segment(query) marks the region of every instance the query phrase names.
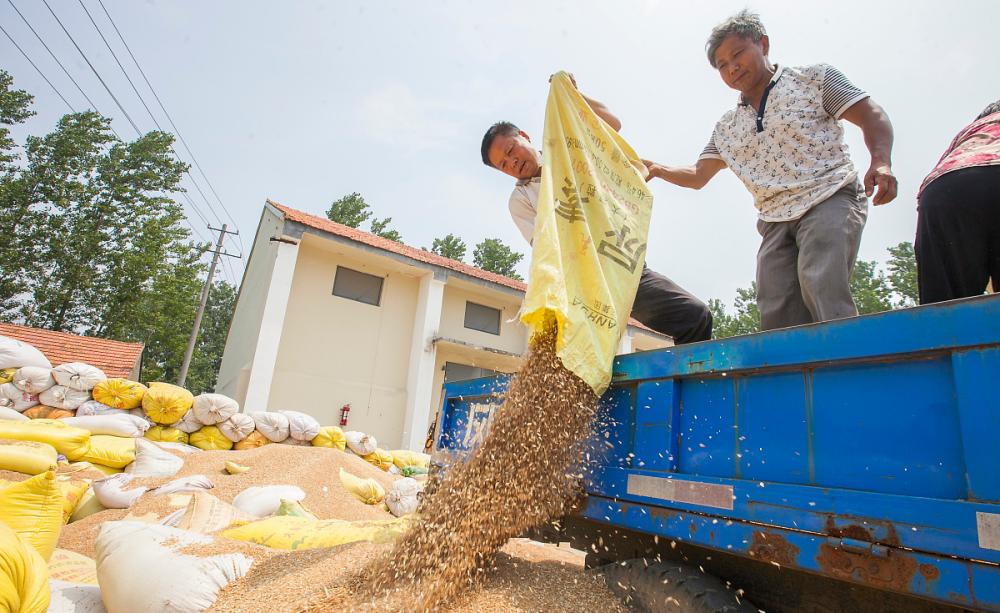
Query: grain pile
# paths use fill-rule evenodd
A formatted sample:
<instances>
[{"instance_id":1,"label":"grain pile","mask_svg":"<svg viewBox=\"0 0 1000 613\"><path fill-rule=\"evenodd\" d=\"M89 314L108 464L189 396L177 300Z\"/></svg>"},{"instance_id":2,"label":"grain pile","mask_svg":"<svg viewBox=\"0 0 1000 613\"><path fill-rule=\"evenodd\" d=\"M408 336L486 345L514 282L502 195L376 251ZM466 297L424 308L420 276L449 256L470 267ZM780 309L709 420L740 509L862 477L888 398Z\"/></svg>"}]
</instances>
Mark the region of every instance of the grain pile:
<instances>
[{"instance_id":1,"label":"grain pile","mask_svg":"<svg viewBox=\"0 0 1000 613\"><path fill-rule=\"evenodd\" d=\"M595 572L583 570L583 555L550 545L543 545L513 538L495 557L489 573L473 589L464 591L448 605L437 610L449 613L567 611L603 611L623 613L627 610L604 585L602 577ZM255 565L249 574L227 587L209 612L248 613L260 610L262 602L268 602L268 609L277 613L313 610L362 610L355 600L359 565L363 560L383 560L392 546L357 543L333 548L279 554Z\"/></svg>"},{"instance_id":2,"label":"grain pile","mask_svg":"<svg viewBox=\"0 0 1000 613\"><path fill-rule=\"evenodd\" d=\"M573 492L581 477L572 468L580 456L581 445L595 413L598 398L588 385L562 366L554 351L555 330L554 325L535 337L522 370L512 379L501 408L496 412L486 439L469 461L451 467L420 510L420 520L387 553L370 563L352 599L378 610L434 610L474 587L481 574L496 562L496 553L512 538L552 518L564 515L573 501ZM316 604L313 610L322 611L343 602L342 592Z\"/></svg>"},{"instance_id":3,"label":"grain pile","mask_svg":"<svg viewBox=\"0 0 1000 613\"><path fill-rule=\"evenodd\" d=\"M185 476L202 475L208 476L216 486L208 492L226 502L231 502L238 493L252 486L289 484L300 487L306 494L303 505L318 518L351 520L392 519L392 515L382 507L365 504L345 492L338 477L341 468L363 478L373 478L388 489L395 477L375 467L355 455L332 449L276 444L270 444L256 449L237 451L201 451L186 455L178 454L185 459L184 466L175 476L163 478L137 478L132 482L137 486L153 487ZM100 527L105 521L129 518L156 521L186 505L188 498L184 495L157 496L146 493L130 510L107 509L63 527L58 546L91 557L95 556L94 546ZM224 469L225 461L233 461L251 468L245 473L230 476Z\"/></svg>"}]
</instances>

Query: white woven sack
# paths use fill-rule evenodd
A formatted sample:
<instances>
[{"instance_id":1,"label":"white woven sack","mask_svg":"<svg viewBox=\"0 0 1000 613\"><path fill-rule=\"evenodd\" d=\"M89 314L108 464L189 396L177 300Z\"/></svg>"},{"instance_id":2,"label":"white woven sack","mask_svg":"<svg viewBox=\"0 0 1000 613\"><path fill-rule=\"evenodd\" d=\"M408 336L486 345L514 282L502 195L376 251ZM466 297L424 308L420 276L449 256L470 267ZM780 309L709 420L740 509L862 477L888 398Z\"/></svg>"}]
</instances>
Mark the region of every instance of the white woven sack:
<instances>
[{"instance_id":1,"label":"white woven sack","mask_svg":"<svg viewBox=\"0 0 1000 613\"><path fill-rule=\"evenodd\" d=\"M92 435L109 435L113 436L138 438L143 436L150 426L148 422L142 419L123 412L119 414L78 416L63 418L59 420L68 425L84 429L90 431Z\"/></svg>"},{"instance_id":2,"label":"white woven sack","mask_svg":"<svg viewBox=\"0 0 1000 613\"><path fill-rule=\"evenodd\" d=\"M19 390L33 394L37 394L55 385L55 380L52 376L51 369L39 367L22 367L15 372L13 383Z\"/></svg>"},{"instance_id":3,"label":"white woven sack","mask_svg":"<svg viewBox=\"0 0 1000 613\"><path fill-rule=\"evenodd\" d=\"M395 516L400 517L415 512L419 502L419 494L422 489L421 485L414 479L407 477L403 477L393 482L390 487L385 497L384 501L389 509Z\"/></svg>"},{"instance_id":4,"label":"white woven sack","mask_svg":"<svg viewBox=\"0 0 1000 613\"><path fill-rule=\"evenodd\" d=\"M131 507L149 488L141 486L133 488L128 487L135 475L124 473L116 473L92 482L91 486L98 501L107 509L126 509Z\"/></svg>"},{"instance_id":5,"label":"white woven sack","mask_svg":"<svg viewBox=\"0 0 1000 613\"><path fill-rule=\"evenodd\" d=\"M377 441L374 437L358 431L348 431L344 433L347 446L356 454L362 456L372 454L377 448Z\"/></svg>"},{"instance_id":6,"label":"white woven sack","mask_svg":"<svg viewBox=\"0 0 1000 613\"><path fill-rule=\"evenodd\" d=\"M195 415L193 409L187 411L180 421L177 422L171 426L186 433L190 434L202 428L204 424L201 423Z\"/></svg>"},{"instance_id":7,"label":"white woven sack","mask_svg":"<svg viewBox=\"0 0 1000 613\"><path fill-rule=\"evenodd\" d=\"M68 410L76 410L85 402L90 399L90 392L78 390L61 385L55 385L41 392L38 396L40 403L54 408Z\"/></svg>"},{"instance_id":8,"label":"white woven sack","mask_svg":"<svg viewBox=\"0 0 1000 613\"><path fill-rule=\"evenodd\" d=\"M242 441L255 430L255 423L253 418L246 414L242 413L236 413L226 420L217 425L222 434L235 443Z\"/></svg>"},{"instance_id":9,"label":"white woven sack","mask_svg":"<svg viewBox=\"0 0 1000 613\"><path fill-rule=\"evenodd\" d=\"M114 408L95 400L87 400L80 405L77 409L76 416L80 417L87 416L112 415L128 415L129 411L127 410Z\"/></svg>"},{"instance_id":10,"label":"white woven sack","mask_svg":"<svg viewBox=\"0 0 1000 613\"><path fill-rule=\"evenodd\" d=\"M0 405L14 410L18 412L22 412L39 404L38 395L24 392L19 389L11 382L0 385Z\"/></svg>"},{"instance_id":11,"label":"white woven sack","mask_svg":"<svg viewBox=\"0 0 1000 613\"><path fill-rule=\"evenodd\" d=\"M279 411L289 419L289 436L300 441L309 442L318 435L321 427L318 421L313 417L298 411Z\"/></svg>"},{"instance_id":12,"label":"white woven sack","mask_svg":"<svg viewBox=\"0 0 1000 613\"><path fill-rule=\"evenodd\" d=\"M206 475L190 475L192 476L183 477L176 479L155 488L150 492L155 495L162 495L202 491L214 488L214 484Z\"/></svg>"},{"instance_id":13,"label":"white woven sack","mask_svg":"<svg viewBox=\"0 0 1000 613\"><path fill-rule=\"evenodd\" d=\"M49 582L50 590L50 601L47 613L108 613L103 603L100 587L96 585L73 583L50 578Z\"/></svg>"},{"instance_id":14,"label":"white woven sack","mask_svg":"<svg viewBox=\"0 0 1000 613\"><path fill-rule=\"evenodd\" d=\"M232 505L238 509L256 518L262 518L271 516L277 511L283 499L296 502L302 501L305 497L304 491L294 485L270 485L266 486L252 486L239 493L232 501Z\"/></svg>"},{"instance_id":15,"label":"white woven sack","mask_svg":"<svg viewBox=\"0 0 1000 613\"><path fill-rule=\"evenodd\" d=\"M105 605L111 612L142 612L199 613L212 607L222 589L248 573L254 561L243 553L230 553L214 555L180 553L186 548L199 545L210 546L216 541L213 537L166 526L135 521L107 521L102 525L96 541L97 576Z\"/></svg>"},{"instance_id":16,"label":"white woven sack","mask_svg":"<svg viewBox=\"0 0 1000 613\"><path fill-rule=\"evenodd\" d=\"M289 422L288 417L281 413L265 411L267 412L256 412L250 414L256 425L256 429L260 431L267 439L273 442L281 442L289 437Z\"/></svg>"},{"instance_id":17,"label":"white woven sack","mask_svg":"<svg viewBox=\"0 0 1000 613\"><path fill-rule=\"evenodd\" d=\"M224 421L239 411L239 404L233 399L221 394L209 393L203 393L194 398L193 411L198 420L204 425L214 425Z\"/></svg>"},{"instance_id":18,"label":"white woven sack","mask_svg":"<svg viewBox=\"0 0 1000 613\"><path fill-rule=\"evenodd\" d=\"M174 455L145 438L136 438L135 460L125 467L125 473L135 476L148 477L172 477L183 467L183 459Z\"/></svg>"},{"instance_id":19,"label":"white woven sack","mask_svg":"<svg viewBox=\"0 0 1000 613\"><path fill-rule=\"evenodd\" d=\"M38 349L27 343L5 336L0 336L0 369L17 368L32 366L51 369L51 363Z\"/></svg>"},{"instance_id":20,"label":"white woven sack","mask_svg":"<svg viewBox=\"0 0 1000 613\"><path fill-rule=\"evenodd\" d=\"M30 419L12 408L4 406L0 406L0 420L19 421L27 421Z\"/></svg>"},{"instance_id":21,"label":"white woven sack","mask_svg":"<svg viewBox=\"0 0 1000 613\"><path fill-rule=\"evenodd\" d=\"M92 390L99 382L107 378L105 374L100 368L81 362L72 362L60 365L52 369L52 375L56 380L58 384L77 390L86 391Z\"/></svg>"}]
</instances>

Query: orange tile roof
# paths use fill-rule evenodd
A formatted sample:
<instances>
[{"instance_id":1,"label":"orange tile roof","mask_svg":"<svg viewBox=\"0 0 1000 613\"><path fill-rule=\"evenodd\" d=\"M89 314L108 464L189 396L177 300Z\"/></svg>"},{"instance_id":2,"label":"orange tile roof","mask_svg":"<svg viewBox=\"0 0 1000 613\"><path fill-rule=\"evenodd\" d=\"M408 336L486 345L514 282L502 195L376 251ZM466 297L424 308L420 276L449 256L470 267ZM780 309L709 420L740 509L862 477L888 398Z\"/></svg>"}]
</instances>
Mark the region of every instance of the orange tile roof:
<instances>
[{"instance_id":1,"label":"orange tile roof","mask_svg":"<svg viewBox=\"0 0 1000 613\"><path fill-rule=\"evenodd\" d=\"M483 270L456 260L444 257L432 252L417 248L334 222L328 219L297 210L268 199L267 203L276 208L284 214L286 219L345 238L393 253L405 256L418 261L434 265L465 274L478 279L512 288L525 293L528 284L496 273ZM656 333L656 332L634 319L630 318L629 325Z\"/></svg>"},{"instance_id":2,"label":"orange tile roof","mask_svg":"<svg viewBox=\"0 0 1000 613\"><path fill-rule=\"evenodd\" d=\"M144 347L144 343L130 343L53 331L6 323L0 323L0 335L10 337L32 345L44 354L54 367L69 362L84 362L100 368L109 377L128 377L139 362Z\"/></svg>"}]
</instances>

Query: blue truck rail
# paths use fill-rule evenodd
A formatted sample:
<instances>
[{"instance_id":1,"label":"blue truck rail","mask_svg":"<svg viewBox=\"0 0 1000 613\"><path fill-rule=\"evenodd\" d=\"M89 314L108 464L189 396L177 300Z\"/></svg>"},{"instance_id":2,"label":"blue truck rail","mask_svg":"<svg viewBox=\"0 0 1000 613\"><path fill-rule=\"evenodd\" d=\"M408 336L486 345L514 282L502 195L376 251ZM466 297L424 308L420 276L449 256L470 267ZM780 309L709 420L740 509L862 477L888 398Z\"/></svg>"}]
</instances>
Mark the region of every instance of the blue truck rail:
<instances>
[{"instance_id":1,"label":"blue truck rail","mask_svg":"<svg viewBox=\"0 0 1000 613\"><path fill-rule=\"evenodd\" d=\"M1000 375L1000 295L983 297L617 357L611 386L602 399L599 420L604 431L590 442L595 461L585 473L586 502L576 517L599 524L866 586L976 610L1000 611L1000 399L995 388ZM435 456L450 462L472 451L487 431L489 417L502 401L505 377L446 384Z\"/></svg>"}]
</instances>

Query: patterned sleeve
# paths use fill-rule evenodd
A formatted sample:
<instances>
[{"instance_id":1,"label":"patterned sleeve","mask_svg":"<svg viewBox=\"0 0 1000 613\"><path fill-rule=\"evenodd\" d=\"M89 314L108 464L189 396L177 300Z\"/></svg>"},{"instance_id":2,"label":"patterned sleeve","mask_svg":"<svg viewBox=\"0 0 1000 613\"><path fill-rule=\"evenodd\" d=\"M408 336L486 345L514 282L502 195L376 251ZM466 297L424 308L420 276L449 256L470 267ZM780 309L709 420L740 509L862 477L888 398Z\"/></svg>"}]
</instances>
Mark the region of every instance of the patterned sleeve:
<instances>
[{"instance_id":1,"label":"patterned sleeve","mask_svg":"<svg viewBox=\"0 0 1000 613\"><path fill-rule=\"evenodd\" d=\"M715 132L714 130L707 144L699 156L698 160L705 159L716 159L724 161L718 148L715 142Z\"/></svg>"},{"instance_id":2,"label":"patterned sleeve","mask_svg":"<svg viewBox=\"0 0 1000 613\"><path fill-rule=\"evenodd\" d=\"M839 119L843 113L856 103L869 97L868 93L854 85L845 75L833 66L826 66L825 74L822 86L822 99L823 107L830 116Z\"/></svg>"}]
</instances>

